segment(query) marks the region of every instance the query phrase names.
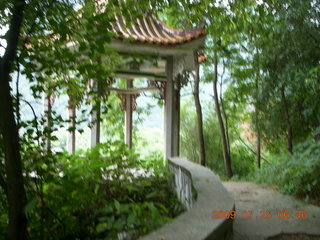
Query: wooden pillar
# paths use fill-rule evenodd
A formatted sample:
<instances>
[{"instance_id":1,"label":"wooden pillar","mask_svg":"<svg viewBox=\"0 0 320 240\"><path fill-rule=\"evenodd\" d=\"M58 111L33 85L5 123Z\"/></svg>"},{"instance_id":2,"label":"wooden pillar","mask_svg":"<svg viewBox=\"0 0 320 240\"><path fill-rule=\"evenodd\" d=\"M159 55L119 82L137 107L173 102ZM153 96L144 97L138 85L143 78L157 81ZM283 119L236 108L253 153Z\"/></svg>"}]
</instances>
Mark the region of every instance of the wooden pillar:
<instances>
[{"instance_id":1,"label":"wooden pillar","mask_svg":"<svg viewBox=\"0 0 320 240\"><path fill-rule=\"evenodd\" d=\"M45 93L44 96L44 109L45 121L44 125L45 131L45 137L44 141L45 145L45 150L49 152L50 150L51 152L51 137L52 119L52 112L53 98L52 94L46 95Z\"/></svg>"},{"instance_id":2,"label":"wooden pillar","mask_svg":"<svg viewBox=\"0 0 320 240\"><path fill-rule=\"evenodd\" d=\"M174 57L170 56L167 58L166 69L167 79L165 91L166 91L165 96L165 147L165 151L164 155L165 159L168 159L169 157L173 157L173 133L174 125L173 127L174 106L173 108L174 102L174 95L173 74L173 58Z\"/></svg>"},{"instance_id":3,"label":"wooden pillar","mask_svg":"<svg viewBox=\"0 0 320 240\"><path fill-rule=\"evenodd\" d=\"M100 126L101 116L100 118L101 110L101 104L99 99L95 104L94 102L94 104L91 116L91 121L93 125L91 129L91 147L93 147L100 143ZM93 84L94 89L95 88L97 94L99 95L100 89L100 85L99 81L95 81Z\"/></svg>"},{"instance_id":4,"label":"wooden pillar","mask_svg":"<svg viewBox=\"0 0 320 240\"><path fill-rule=\"evenodd\" d=\"M69 119L70 122L69 123L67 139L67 149L69 153L74 153L76 149L76 108L72 101L71 97L69 97L68 107Z\"/></svg>"},{"instance_id":5,"label":"wooden pillar","mask_svg":"<svg viewBox=\"0 0 320 240\"><path fill-rule=\"evenodd\" d=\"M179 156L180 152L179 143L180 145L180 82L181 81L177 80L176 85L174 91L174 102L173 121L173 155L174 157Z\"/></svg>"},{"instance_id":6,"label":"wooden pillar","mask_svg":"<svg viewBox=\"0 0 320 240\"><path fill-rule=\"evenodd\" d=\"M133 105L133 96L130 94L126 94L125 99L125 143L131 150L132 146L132 130L133 108L132 103ZM133 80L131 79L127 79L126 82L126 87L129 88L133 88Z\"/></svg>"}]
</instances>

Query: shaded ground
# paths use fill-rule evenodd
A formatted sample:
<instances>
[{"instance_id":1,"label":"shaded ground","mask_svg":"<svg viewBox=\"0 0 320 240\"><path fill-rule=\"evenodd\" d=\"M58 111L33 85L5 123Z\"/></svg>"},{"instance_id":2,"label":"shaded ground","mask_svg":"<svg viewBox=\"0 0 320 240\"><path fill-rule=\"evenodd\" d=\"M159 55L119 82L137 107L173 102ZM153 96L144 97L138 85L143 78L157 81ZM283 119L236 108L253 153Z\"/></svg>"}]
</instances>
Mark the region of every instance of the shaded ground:
<instances>
[{"instance_id":1,"label":"shaded ground","mask_svg":"<svg viewBox=\"0 0 320 240\"><path fill-rule=\"evenodd\" d=\"M282 235L274 237L269 238L269 240L290 240L288 239L293 240L320 240L320 236L314 236L298 234L282 234Z\"/></svg>"},{"instance_id":2,"label":"shaded ground","mask_svg":"<svg viewBox=\"0 0 320 240\"><path fill-rule=\"evenodd\" d=\"M289 196L281 194L274 188L267 185L256 184L248 182L222 182L226 189L234 196L237 214L237 217L234 221L234 240L254 240L267 239L269 238L275 240L297 239L308 240L320 240L320 207L308 204ZM278 211L285 211L286 209L290 215L290 218L286 219L280 219L278 216ZM306 211L308 215L307 215L306 219L298 218L297 215L298 211ZM261 218L266 218L266 211L270 211L273 216L269 219L261 219ZM248 211L254 211L252 218L243 219L247 216ZM286 234L281 236L282 233Z\"/></svg>"}]
</instances>

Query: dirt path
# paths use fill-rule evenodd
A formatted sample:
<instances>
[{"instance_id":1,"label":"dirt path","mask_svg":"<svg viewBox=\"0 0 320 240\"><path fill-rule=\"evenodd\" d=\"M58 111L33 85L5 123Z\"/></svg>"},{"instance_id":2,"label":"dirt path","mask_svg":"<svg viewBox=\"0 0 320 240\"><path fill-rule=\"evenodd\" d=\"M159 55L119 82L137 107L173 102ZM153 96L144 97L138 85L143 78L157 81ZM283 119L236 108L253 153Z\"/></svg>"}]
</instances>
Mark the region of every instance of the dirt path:
<instances>
[{"instance_id":1,"label":"dirt path","mask_svg":"<svg viewBox=\"0 0 320 240\"><path fill-rule=\"evenodd\" d=\"M223 184L226 188L233 196L235 200L237 217L234 222L234 240L256 240L265 239L276 236L283 233L296 235L279 236L271 239L303 239L307 240L309 239L320 240L320 208L313 205L307 204L290 196L284 195L278 192L276 189L266 185L256 184L248 182L223 182ZM286 209L290 215L290 218L286 219L278 219L278 211L285 211ZM298 211L307 211L307 219L297 218ZM247 216L248 211L254 211L252 218L243 219ZM269 219L260 219L268 217L266 211L271 211L272 217ZM305 236L306 234L310 236Z\"/></svg>"}]
</instances>

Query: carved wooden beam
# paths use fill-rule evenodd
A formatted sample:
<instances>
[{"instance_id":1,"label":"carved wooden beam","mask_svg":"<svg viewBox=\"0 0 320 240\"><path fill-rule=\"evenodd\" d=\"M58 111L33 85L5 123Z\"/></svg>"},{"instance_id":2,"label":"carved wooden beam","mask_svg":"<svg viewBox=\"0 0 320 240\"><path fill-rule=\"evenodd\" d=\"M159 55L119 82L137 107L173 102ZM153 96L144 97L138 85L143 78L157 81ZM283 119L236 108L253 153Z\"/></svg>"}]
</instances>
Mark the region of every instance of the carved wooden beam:
<instances>
[{"instance_id":1,"label":"carved wooden beam","mask_svg":"<svg viewBox=\"0 0 320 240\"><path fill-rule=\"evenodd\" d=\"M129 88L127 89L115 88L110 87L106 89L109 91L113 91L116 92L120 94L133 94L131 95L142 93L140 92L151 91L158 91L160 90L156 87L137 88Z\"/></svg>"}]
</instances>

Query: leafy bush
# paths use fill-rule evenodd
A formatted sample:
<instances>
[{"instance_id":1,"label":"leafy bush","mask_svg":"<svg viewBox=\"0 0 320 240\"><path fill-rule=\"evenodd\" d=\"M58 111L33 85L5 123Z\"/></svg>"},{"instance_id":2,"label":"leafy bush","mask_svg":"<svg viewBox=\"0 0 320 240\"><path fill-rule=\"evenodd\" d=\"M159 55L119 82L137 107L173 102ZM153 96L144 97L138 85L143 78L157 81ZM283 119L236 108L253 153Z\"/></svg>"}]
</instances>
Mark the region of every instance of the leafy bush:
<instances>
[{"instance_id":1,"label":"leafy bush","mask_svg":"<svg viewBox=\"0 0 320 240\"><path fill-rule=\"evenodd\" d=\"M261 182L278 185L282 192L308 198L320 198L320 142L316 142L311 140L305 142L298 145L295 149L293 155L287 154L273 157L271 163L255 173L250 179L257 182Z\"/></svg>"},{"instance_id":2,"label":"leafy bush","mask_svg":"<svg viewBox=\"0 0 320 240\"><path fill-rule=\"evenodd\" d=\"M28 174L27 183L28 203L26 210L29 222L28 226L30 239L118 239L135 239L161 226L172 219L184 209L172 191L168 182L170 177L161 160L153 159L149 161L142 161L132 152L127 150L126 146L119 142L109 142L105 144L101 144L90 150L73 155L63 153L52 155L44 155L36 151L24 155L27 163ZM0 229L6 229L4 218L7 214L0 212Z\"/></svg>"},{"instance_id":3,"label":"leafy bush","mask_svg":"<svg viewBox=\"0 0 320 240\"><path fill-rule=\"evenodd\" d=\"M234 173L233 180L245 177L253 172L254 172L255 166L256 156L254 155L245 148L245 146L239 143L238 143L231 145L231 150L232 168Z\"/></svg>"}]
</instances>

